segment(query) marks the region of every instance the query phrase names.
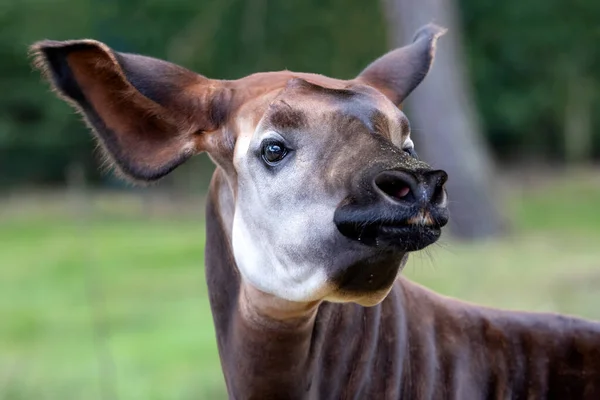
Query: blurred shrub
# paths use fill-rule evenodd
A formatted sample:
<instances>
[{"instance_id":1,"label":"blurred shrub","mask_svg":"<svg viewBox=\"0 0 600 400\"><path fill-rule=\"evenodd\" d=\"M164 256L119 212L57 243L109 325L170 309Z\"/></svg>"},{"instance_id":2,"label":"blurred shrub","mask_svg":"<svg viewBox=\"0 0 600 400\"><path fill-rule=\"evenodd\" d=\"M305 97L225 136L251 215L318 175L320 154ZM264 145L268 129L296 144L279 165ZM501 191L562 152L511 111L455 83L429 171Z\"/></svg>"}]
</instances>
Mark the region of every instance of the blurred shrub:
<instances>
[{"instance_id":1,"label":"blurred shrub","mask_svg":"<svg viewBox=\"0 0 600 400\"><path fill-rule=\"evenodd\" d=\"M547 161L581 161L600 155L600 98L597 94L600 80L600 48L597 44L600 40L600 2L593 0L576 0L571 2L563 0L507 0L500 2L492 0L460 0L463 21L473 83L485 124L487 136L497 155L522 159L535 158Z\"/></svg>"}]
</instances>

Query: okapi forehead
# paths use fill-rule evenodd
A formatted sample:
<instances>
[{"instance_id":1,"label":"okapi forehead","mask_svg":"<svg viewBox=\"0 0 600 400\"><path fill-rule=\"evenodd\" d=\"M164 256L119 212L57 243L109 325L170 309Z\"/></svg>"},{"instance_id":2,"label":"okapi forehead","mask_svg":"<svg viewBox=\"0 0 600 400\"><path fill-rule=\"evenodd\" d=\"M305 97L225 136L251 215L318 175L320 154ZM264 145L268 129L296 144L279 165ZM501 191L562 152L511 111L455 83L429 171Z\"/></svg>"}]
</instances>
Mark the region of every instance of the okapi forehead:
<instances>
[{"instance_id":1,"label":"okapi forehead","mask_svg":"<svg viewBox=\"0 0 600 400\"><path fill-rule=\"evenodd\" d=\"M402 112L377 91L367 86L349 83L341 88L323 86L312 83L300 78L293 78L269 106L263 122L271 129L281 132L302 130L321 134L325 131L332 131L337 133L341 129L353 126L360 130L382 135L389 138L394 131L398 131L402 134L408 132L408 121Z\"/></svg>"}]
</instances>

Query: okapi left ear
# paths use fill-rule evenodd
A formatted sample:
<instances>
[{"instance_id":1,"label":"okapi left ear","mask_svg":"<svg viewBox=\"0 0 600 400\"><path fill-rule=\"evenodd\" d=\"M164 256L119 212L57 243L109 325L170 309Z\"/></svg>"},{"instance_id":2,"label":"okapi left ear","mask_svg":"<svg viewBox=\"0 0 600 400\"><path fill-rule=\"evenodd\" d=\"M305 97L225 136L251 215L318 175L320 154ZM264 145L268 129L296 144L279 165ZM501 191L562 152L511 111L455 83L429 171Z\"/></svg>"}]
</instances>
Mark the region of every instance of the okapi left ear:
<instances>
[{"instance_id":1,"label":"okapi left ear","mask_svg":"<svg viewBox=\"0 0 600 400\"><path fill-rule=\"evenodd\" d=\"M221 128L228 115L230 93L223 82L209 79L177 65L161 60L140 55L116 52L104 44L95 40L47 41L34 44L31 49L38 67L61 97L80 111L109 158L123 175L137 181L152 181L161 178L192 156L202 151L210 151L218 141Z\"/></svg>"},{"instance_id":2,"label":"okapi left ear","mask_svg":"<svg viewBox=\"0 0 600 400\"><path fill-rule=\"evenodd\" d=\"M418 30L411 44L391 51L374 61L361 72L357 78L360 82L365 83L379 90L398 106L403 102L406 98L421 82L429 71L434 59L437 39L446 32L446 29L433 24L428 24Z\"/></svg>"}]
</instances>

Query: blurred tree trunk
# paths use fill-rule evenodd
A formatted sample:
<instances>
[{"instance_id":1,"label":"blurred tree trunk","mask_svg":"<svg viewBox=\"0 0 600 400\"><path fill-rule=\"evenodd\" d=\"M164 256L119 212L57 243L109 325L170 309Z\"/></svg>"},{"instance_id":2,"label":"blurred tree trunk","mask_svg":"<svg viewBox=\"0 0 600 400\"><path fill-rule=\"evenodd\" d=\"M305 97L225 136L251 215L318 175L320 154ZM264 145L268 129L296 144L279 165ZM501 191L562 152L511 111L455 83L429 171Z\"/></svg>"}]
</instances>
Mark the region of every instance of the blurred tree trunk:
<instances>
[{"instance_id":1,"label":"blurred tree trunk","mask_svg":"<svg viewBox=\"0 0 600 400\"><path fill-rule=\"evenodd\" d=\"M584 166L590 162L592 158L593 140L592 113L592 98L593 94L592 90L593 86L589 80L582 74L577 72L575 66L572 66L566 76L567 85L565 100L564 123L563 135L564 133L564 147L566 161L571 166Z\"/></svg>"},{"instance_id":2,"label":"blurred tree trunk","mask_svg":"<svg viewBox=\"0 0 600 400\"><path fill-rule=\"evenodd\" d=\"M433 22L448 28L448 32L440 38L434 65L427 78L407 99L407 113L413 129L413 137L420 155L433 166L447 171L449 175L447 187L450 203L450 230L457 237L465 239L485 238L501 234L506 226L498 206L500 202L495 191L498 185L494 177L492 161L486 147L481 139L478 117L472 102L461 44L458 13L452 0L383 0L391 46L398 47L408 43L418 28L426 23Z\"/></svg>"}]
</instances>

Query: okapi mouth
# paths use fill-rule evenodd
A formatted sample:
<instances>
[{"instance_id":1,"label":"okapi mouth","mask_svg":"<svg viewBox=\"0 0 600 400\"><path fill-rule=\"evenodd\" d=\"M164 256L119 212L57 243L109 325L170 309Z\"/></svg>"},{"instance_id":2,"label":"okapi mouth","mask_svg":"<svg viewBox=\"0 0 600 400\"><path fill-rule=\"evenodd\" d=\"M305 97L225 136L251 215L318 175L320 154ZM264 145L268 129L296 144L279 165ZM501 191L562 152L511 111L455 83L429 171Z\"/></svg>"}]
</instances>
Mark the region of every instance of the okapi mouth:
<instances>
[{"instance_id":1,"label":"okapi mouth","mask_svg":"<svg viewBox=\"0 0 600 400\"><path fill-rule=\"evenodd\" d=\"M341 234L350 239L370 247L408 252L418 251L436 242L441 235L441 229L448 221L446 210L435 207L429 207L420 210L412 208L392 209L379 205L365 208L347 205L337 209L334 216L334 221Z\"/></svg>"}]
</instances>

